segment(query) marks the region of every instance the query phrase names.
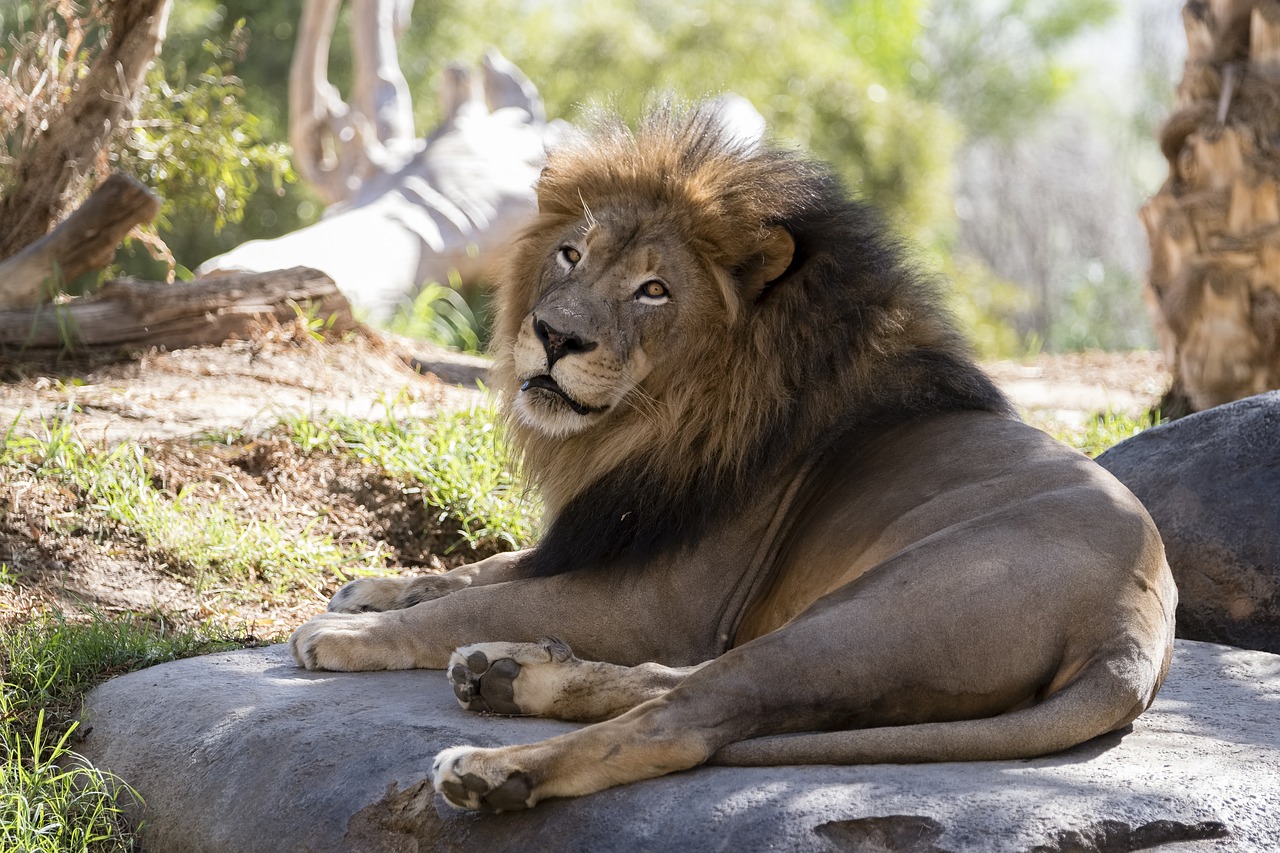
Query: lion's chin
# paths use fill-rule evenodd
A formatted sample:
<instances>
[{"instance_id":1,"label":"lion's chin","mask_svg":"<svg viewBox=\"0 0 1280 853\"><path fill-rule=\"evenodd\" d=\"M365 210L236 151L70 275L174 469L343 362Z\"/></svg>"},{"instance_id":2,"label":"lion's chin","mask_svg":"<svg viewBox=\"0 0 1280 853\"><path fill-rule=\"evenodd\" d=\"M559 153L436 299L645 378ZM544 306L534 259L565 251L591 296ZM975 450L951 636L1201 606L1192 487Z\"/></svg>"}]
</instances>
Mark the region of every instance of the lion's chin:
<instances>
[{"instance_id":1,"label":"lion's chin","mask_svg":"<svg viewBox=\"0 0 1280 853\"><path fill-rule=\"evenodd\" d=\"M606 409L590 407L573 400L559 387L552 388L530 381L522 386L514 402L514 410L520 421L529 427L551 438L561 438L584 431L595 422Z\"/></svg>"}]
</instances>

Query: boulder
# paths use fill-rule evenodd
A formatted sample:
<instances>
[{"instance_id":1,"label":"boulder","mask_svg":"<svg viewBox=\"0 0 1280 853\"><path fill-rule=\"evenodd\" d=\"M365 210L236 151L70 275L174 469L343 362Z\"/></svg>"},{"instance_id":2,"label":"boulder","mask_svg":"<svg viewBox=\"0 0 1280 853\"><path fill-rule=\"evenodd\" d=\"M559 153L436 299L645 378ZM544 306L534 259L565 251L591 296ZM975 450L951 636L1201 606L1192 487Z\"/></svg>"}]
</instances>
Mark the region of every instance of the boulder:
<instances>
[{"instance_id":1,"label":"boulder","mask_svg":"<svg viewBox=\"0 0 1280 853\"><path fill-rule=\"evenodd\" d=\"M1137 495L1151 514L1161 532L1180 595L1177 617L1177 636L1280 653L1280 392L1271 392L1217 407L1143 432L1105 452L1097 460Z\"/></svg>"},{"instance_id":2,"label":"boulder","mask_svg":"<svg viewBox=\"0 0 1280 853\"><path fill-rule=\"evenodd\" d=\"M547 801L524 813L476 814L453 810L425 782L434 753L455 743L497 745L541 739L573 728L562 722L475 715L459 708L443 674L435 671L345 674L304 672L295 667L284 646L245 650L165 664L114 679L93 691L86 702L86 736L78 748L93 764L118 774L141 794L145 850L199 853L473 850L500 851L772 850L966 851L1126 851L1178 844L1177 851L1274 851L1280 843L1280 656L1180 640L1169 680L1153 708L1130 728L1045 759L964 764L737 768L708 766L575 799Z\"/></svg>"}]
</instances>

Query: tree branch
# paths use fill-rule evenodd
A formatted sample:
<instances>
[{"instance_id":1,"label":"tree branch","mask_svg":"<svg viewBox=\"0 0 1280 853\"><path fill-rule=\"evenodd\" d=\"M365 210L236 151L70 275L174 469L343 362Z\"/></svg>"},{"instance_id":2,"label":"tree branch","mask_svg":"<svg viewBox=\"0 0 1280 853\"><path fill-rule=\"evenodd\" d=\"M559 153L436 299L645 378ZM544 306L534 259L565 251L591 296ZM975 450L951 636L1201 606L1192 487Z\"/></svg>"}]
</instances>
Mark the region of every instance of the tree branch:
<instances>
[{"instance_id":1,"label":"tree branch","mask_svg":"<svg viewBox=\"0 0 1280 853\"><path fill-rule=\"evenodd\" d=\"M151 221L160 209L161 201L152 191L135 179L121 173L114 173L98 186L81 206L51 232L8 259L0 262L0 308L23 308L49 301L62 284L85 272L105 267L113 260L116 248L134 226Z\"/></svg>"},{"instance_id":2,"label":"tree branch","mask_svg":"<svg viewBox=\"0 0 1280 853\"><path fill-rule=\"evenodd\" d=\"M341 0L307 0L301 18L289 77L289 136L297 169L329 205L346 200L352 192L348 179L358 171L362 161L360 131L340 93L327 79L327 69L330 44Z\"/></svg>"},{"instance_id":3,"label":"tree branch","mask_svg":"<svg viewBox=\"0 0 1280 853\"><path fill-rule=\"evenodd\" d=\"M374 130L377 139L384 147L401 148L416 142L412 102L407 82L400 67L397 54L401 16L407 19L408 13L402 0L354 0L352 21L352 40L355 77L353 99L355 109L365 117Z\"/></svg>"}]
</instances>

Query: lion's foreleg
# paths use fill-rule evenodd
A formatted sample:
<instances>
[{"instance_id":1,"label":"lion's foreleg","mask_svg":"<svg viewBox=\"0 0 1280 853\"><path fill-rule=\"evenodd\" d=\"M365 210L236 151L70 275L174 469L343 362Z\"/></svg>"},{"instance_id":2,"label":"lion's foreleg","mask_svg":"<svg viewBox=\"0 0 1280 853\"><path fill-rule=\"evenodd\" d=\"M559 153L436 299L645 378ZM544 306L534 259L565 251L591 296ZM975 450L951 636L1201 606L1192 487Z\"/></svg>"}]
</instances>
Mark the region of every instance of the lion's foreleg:
<instances>
[{"instance_id":1,"label":"lion's foreleg","mask_svg":"<svg viewBox=\"0 0 1280 853\"><path fill-rule=\"evenodd\" d=\"M408 608L423 602L433 600L465 588L508 581L518 578L518 562L523 552L508 552L438 575L425 575L413 577L381 577L359 578L346 583L333 597L328 606L329 612L348 613L379 612Z\"/></svg>"},{"instance_id":2,"label":"lion's foreleg","mask_svg":"<svg viewBox=\"0 0 1280 853\"><path fill-rule=\"evenodd\" d=\"M796 655L782 643L762 654L740 648L698 667L689 668L675 687L617 717L539 743L490 749L461 746L441 751L433 765L433 785L450 803L461 808L504 810L527 808L546 798L576 796L701 765L723 745L760 734L803 728L840 711L824 708L817 695L830 692L821 684L801 683L798 689L783 689L777 674L795 666ZM819 660L811 666L816 670L823 669Z\"/></svg>"},{"instance_id":3,"label":"lion's foreleg","mask_svg":"<svg viewBox=\"0 0 1280 853\"><path fill-rule=\"evenodd\" d=\"M529 808L543 799L584 795L618 785L691 768L706 761L721 743L713 729L690 724L661 697L641 705L621 717L534 744L489 749L463 746L443 750L435 759L432 770L434 786L454 807L503 811Z\"/></svg>"},{"instance_id":4,"label":"lion's foreleg","mask_svg":"<svg viewBox=\"0 0 1280 853\"><path fill-rule=\"evenodd\" d=\"M320 614L299 628L290 641L295 660L305 668L346 671L412 668L445 669L457 647L498 638L512 642L535 643L549 635L561 636L586 658L634 665L650 659L679 664L711 658L716 652L716 635L693 619L673 617L674 606L661 595L663 587L636 583L622 590L608 578L568 575L475 586L409 608L378 612Z\"/></svg>"},{"instance_id":5,"label":"lion's foreleg","mask_svg":"<svg viewBox=\"0 0 1280 853\"><path fill-rule=\"evenodd\" d=\"M389 612L347 613L324 613L311 619L296 630L289 640L290 649L298 665L310 670L344 671L348 672L421 668L441 668L448 657L449 651L421 636L414 628L412 620L404 618L414 610L394 610Z\"/></svg>"},{"instance_id":6,"label":"lion's foreleg","mask_svg":"<svg viewBox=\"0 0 1280 853\"><path fill-rule=\"evenodd\" d=\"M451 658L448 675L460 703L468 710L513 715L533 715L580 722L599 722L617 717L638 705L667 693L704 664L688 667L670 667L655 663L626 666L578 659L565 642L552 638L536 643L480 643L459 648Z\"/></svg>"}]
</instances>

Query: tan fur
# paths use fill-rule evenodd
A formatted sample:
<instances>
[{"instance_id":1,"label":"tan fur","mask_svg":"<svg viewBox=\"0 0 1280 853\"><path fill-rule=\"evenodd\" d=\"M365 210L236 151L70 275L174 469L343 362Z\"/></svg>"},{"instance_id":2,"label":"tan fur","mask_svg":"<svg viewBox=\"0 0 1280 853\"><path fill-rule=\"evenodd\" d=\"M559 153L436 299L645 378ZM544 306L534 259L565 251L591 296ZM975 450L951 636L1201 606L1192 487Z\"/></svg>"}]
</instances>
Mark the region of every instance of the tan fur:
<instances>
[{"instance_id":1,"label":"tan fur","mask_svg":"<svg viewBox=\"0 0 1280 853\"><path fill-rule=\"evenodd\" d=\"M1135 498L1093 462L1008 416L1002 397L970 361L927 284L911 273L864 209L845 200L819 170L794 156L725 139L712 113L667 110L635 134L613 121L554 153L538 188L541 214L515 248L500 284L495 379L526 474L542 488L548 509L544 539L527 553L496 558L431 579L354 580L290 640L298 664L313 669L445 668L461 705L473 711L545 715L593 723L547 742L493 749L458 746L441 752L432 771L436 787L454 806L508 811L715 761L741 764L984 760L1044 755L1126 726L1152 703L1170 664L1176 594L1156 528Z\"/></svg>"}]
</instances>

